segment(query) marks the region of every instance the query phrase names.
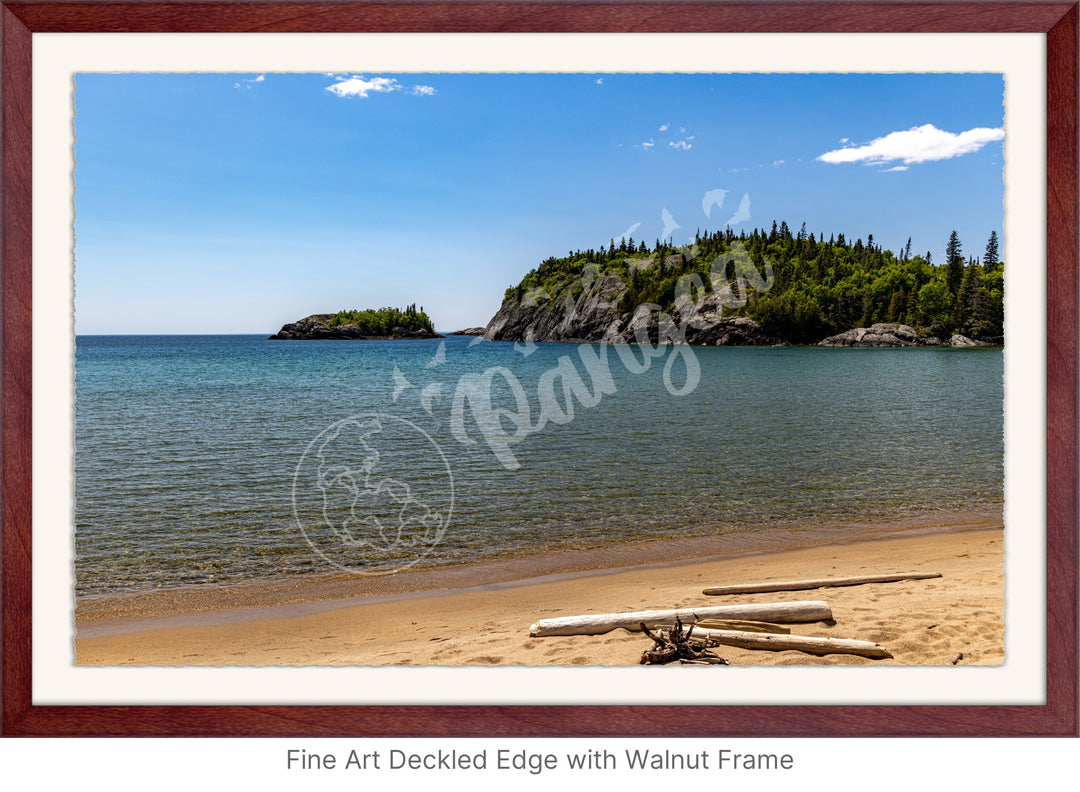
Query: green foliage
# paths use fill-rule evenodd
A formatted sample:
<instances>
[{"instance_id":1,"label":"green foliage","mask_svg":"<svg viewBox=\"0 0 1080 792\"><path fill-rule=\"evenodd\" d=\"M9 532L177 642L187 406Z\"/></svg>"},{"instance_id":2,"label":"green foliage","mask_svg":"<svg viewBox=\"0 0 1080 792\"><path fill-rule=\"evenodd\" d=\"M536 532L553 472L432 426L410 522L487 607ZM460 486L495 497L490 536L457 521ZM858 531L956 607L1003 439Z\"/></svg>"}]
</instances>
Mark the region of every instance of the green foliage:
<instances>
[{"instance_id":1,"label":"green foliage","mask_svg":"<svg viewBox=\"0 0 1080 792\"><path fill-rule=\"evenodd\" d=\"M952 296L947 284L940 279L936 279L922 286L918 294L916 317L918 325L932 328L939 327L944 329L950 322L952 305Z\"/></svg>"},{"instance_id":2,"label":"green foliage","mask_svg":"<svg viewBox=\"0 0 1080 792\"><path fill-rule=\"evenodd\" d=\"M729 229L710 233L698 231L693 247L678 248L658 240L651 249L640 243L610 241L596 250L572 251L564 258L550 257L505 292L506 299L529 304L559 304L578 295L590 277L619 277L625 288L617 309L622 316L631 313L637 306L649 303L671 311L679 283L699 278L704 292L745 294L747 299L724 306L723 316L749 315L761 324L765 332L796 343L808 343L851 328L881 322L905 323L935 334L960 332L981 337L997 337L1003 335L1003 263L997 260L996 235L991 236L986 261L965 265L960 242L955 232L950 236L945 266L934 266L927 256L911 255L909 242L898 255L876 244L872 235L849 242L843 234L816 237L803 226L794 235L786 222L773 223L771 231L761 229L736 235ZM759 272L768 259L775 277L771 288L761 295L738 287L736 273L714 266L737 242L743 246Z\"/></svg>"},{"instance_id":3,"label":"green foliage","mask_svg":"<svg viewBox=\"0 0 1080 792\"><path fill-rule=\"evenodd\" d=\"M432 320L422 309L418 310L414 304L409 306L403 311L396 308L386 307L378 309L352 310L339 311L327 323L327 327L332 327L349 324L356 325L364 335L389 336L397 327L412 331L423 330L434 332Z\"/></svg>"}]
</instances>

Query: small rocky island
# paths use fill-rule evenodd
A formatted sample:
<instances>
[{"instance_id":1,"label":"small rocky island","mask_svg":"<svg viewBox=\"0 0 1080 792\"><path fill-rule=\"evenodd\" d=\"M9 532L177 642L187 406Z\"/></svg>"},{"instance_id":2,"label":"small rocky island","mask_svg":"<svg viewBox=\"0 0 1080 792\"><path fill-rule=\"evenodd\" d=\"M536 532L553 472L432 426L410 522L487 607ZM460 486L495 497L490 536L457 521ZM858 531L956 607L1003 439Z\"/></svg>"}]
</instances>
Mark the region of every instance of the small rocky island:
<instances>
[{"instance_id":1,"label":"small rocky island","mask_svg":"<svg viewBox=\"0 0 1080 792\"><path fill-rule=\"evenodd\" d=\"M340 311L335 314L315 314L285 325L275 334L270 336L270 340L361 340L442 338L435 331L431 320L421 307L418 311L414 304L403 310L391 308Z\"/></svg>"}]
</instances>

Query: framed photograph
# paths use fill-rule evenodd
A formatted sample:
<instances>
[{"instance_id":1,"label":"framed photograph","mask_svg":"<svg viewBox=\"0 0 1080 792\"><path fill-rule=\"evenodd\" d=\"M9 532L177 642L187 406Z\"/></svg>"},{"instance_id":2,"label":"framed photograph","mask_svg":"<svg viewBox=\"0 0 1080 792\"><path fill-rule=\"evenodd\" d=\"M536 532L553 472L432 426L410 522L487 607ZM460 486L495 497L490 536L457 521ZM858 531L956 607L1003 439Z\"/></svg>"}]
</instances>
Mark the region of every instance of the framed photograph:
<instances>
[{"instance_id":1,"label":"framed photograph","mask_svg":"<svg viewBox=\"0 0 1080 792\"><path fill-rule=\"evenodd\" d=\"M505 736L1075 736L1077 732L1077 3L95 3L2 2L2 731L4 735Z\"/></svg>"}]
</instances>

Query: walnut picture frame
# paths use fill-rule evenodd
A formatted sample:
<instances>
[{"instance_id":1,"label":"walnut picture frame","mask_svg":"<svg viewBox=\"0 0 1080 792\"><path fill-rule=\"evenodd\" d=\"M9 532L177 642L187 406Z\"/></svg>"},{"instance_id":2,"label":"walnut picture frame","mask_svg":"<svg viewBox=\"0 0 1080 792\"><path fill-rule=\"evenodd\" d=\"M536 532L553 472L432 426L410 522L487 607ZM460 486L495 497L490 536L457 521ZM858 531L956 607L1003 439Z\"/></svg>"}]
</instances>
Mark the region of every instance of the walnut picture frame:
<instances>
[{"instance_id":1,"label":"walnut picture frame","mask_svg":"<svg viewBox=\"0 0 1080 792\"><path fill-rule=\"evenodd\" d=\"M1078 250L1077 113L1078 3L1074 2L521 2L92 2L0 2L2 116L0 120L0 302L2 477L0 524L0 734L7 736L367 736L371 737L564 736L832 736L1077 736L1077 476L1077 258ZM1044 705L815 706L455 705L366 706L140 705L67 706L34 704L32 684L32 412L34 339L31 330L33 224L32 220L33 36L39 33L179 33L206 33L691 33L1024 33L1045 35L1046 45L1046 471L1046 695Z\"/></svg>"}]
</instances>

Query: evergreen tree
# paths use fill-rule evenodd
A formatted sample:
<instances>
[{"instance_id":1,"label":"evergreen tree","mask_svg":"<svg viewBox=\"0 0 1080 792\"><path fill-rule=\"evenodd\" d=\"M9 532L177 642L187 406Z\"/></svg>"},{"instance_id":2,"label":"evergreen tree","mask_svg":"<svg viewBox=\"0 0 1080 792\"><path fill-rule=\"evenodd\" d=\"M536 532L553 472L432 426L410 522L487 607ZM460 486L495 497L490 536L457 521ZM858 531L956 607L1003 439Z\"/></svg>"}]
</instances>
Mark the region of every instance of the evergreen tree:
<instances>
[{"instance_id":1,"label":"evergreen tree","mask_svg":"<svg viewBox=\"0 0 1080 792\"><path fill-rule=\"evenodd\" d=\"M951 234L946 249L946 284L949 290L954 296L959 294L964 274L964 259L962 253L962 247L957 233L954 229Z\"/></svg>"},{"instance_id":2,"label":"evergreen tree","mask_svg":"<svg viewBox=\"0 0 1080 792\"><path fill-rule=\"evenodd\" d=\"M999 262L999 246L996 231L992 231L986 246L986 250L983 259L983 266L986 271L991 271Z\"/></svg>"},{"instance_id":3,"label":"evergreen tree","mask_svg":"<svg viewBox=\"0 0 1080 792\"><path fill-rule=\"evenodd\" d=\"M974 318L976 296L980 289L981 284L978 267L973 263L965 268L962 284L957 298L954 316L954 323L957 329L962 332L970 332L970 328Z\"/></svg>"}]
</instances>

